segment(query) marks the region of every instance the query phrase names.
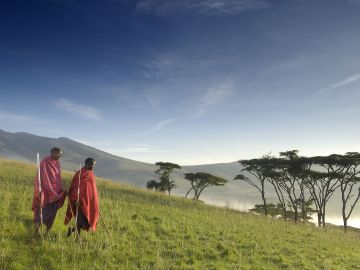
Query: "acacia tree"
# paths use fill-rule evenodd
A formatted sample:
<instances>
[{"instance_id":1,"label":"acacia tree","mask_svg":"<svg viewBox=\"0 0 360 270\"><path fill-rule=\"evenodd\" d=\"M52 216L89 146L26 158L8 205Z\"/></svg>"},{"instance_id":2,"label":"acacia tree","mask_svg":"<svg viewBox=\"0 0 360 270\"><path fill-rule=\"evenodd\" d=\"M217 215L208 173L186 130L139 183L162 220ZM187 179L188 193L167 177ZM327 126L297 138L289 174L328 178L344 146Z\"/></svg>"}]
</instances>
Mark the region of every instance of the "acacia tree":
<instances>
[{"instance_id":1,"label":"acacia tree","mask_svg":"<svg viewBox=\"0 0 360 270\"><path fill-rule=\"evenodd\" d=\"M204 189L209 187L212 186L222 186L229 181L225 179L224 178L212 175L208 173L200 172L197 173L186 173L185 175L185 179L189 181L191 186L185 197L187 197L190 192L193 191L194 195L193 199L195 200L199 200L199 198Z\"/></svg>"},{"instance_id":2,"label":"acacia tree","mask_svg":"<svg viewBox=\"0 0 360 270\"><path fill-rule=\"evenodd\" d=\"M150 189L155 189L157 191L161 190L160 189L160 182L158 182L155 180L151 180L147 182L147 188Z\"/></svg>"},{"instance_id":3,"label":"acacia tree","mask_svg":"<svg viewBox=\"0 0 360 270\"><path fill-rule=\"evenodd\" d=\"M285 161L279 162L278 167L282 172L282 177L278 179L279 184L281 188L285 191L287 195L289 200L288 199L289 204L294 212L294 221L297 222L298 220L298 208L299 210L298 204L300 200L301 195L297 193L296 186L298 177L296 177L299 172L299 169L295 161L298 157L297 154L299 150L291 150L293 151L281 152L280 155L281 156L289 159Z\"/></svg>"},{"instance_id":4,"label":"acacia tree","mask_svg":"<svg viewBox=\"0 0 360 270\"><path fill-rule=\"evenodd\" d=\"M319 156L317 157L312 157L310 158L314 165L319 165L327 169L325 172L316 171L312 170L308 172L308 176L306 182L306 184L313 200L314 204L316 208L318 223L318 227L326 227L326 207L329 200L340 185L339 180L339 176L336 172L331 172L329 166L326 166L330 158L324 157Z\"/></svg>"},{"instance_id":5,"label":"acacia tree","mask_svg":"<svg viewBox=\"0 0 360 270\"><path fill-rule=\"evenodd\" d=\"M174 181L170 179L170 175L173 171L175 169L182 169L180 168L182 167L177 164L169 162L157 162L156 165L160 167L155 171L155 174L159 175L160 179L158 191L165 192L167 191L169 195L171 191L171 190L176 187L175 183Z\"/></svg>"},{"instance_id":6,"label":"acacia tree","mask_svg":"<svg viewBox=\"0 0 360 270\"><path fill-rule=\"evenodd\" d=\"M269 178L273 175L274 167L271 161L273 158L269 155L265 155L261 159L243 160L238 162L245 167L240 171L246 172L252 175L255 179L251 179L242 174L238 174L233 180L238 180L243 181L249 184L258 190L261 194L263 205L264 214L267 216L268 212L265 194L265 182L267 181L271 182Z\"/></svg>"},{"instance_id":7,"label":"acacia tree","mask_svg":"<svg viewBox=\"0 0 360 270\"><path fill-rule=\"evenodd\" d=\"M283 174L278 168L279 159L271 156L268 154L259 159L255 159L242 161L238 161L245 166L242 170L247 172L256 179L252 179L242 174L238 174L234 179L235 180L245 181L246 182L257 189L261 194L262 199L263 203L262 207L265 215L269 214L268 213L268 207L265 195L265 184L267 180L273 187L278 198L278 204L277 208L282 210L283 214L282 215L285 220L287 219L288 215L287 204L283 188L281 187L281 183L279 179L282 179Z\"/></svg>"},{"instance_id":8,"label":"acacia tree","mask_svg":"<svg viewBox=\"0 0 360 270\"><path fill-rule=\"evenodd\" d=\"M360 153L354 152L349 152L344 155L335 154L328 156L325 160L321 165L332 173L336 174L338 179L340 188L341 196L342 208L342 212L344 231L347 232L347 224L350 217L356 205L360 198Z\"/></svg>"},{"instance_id":9,"label":"acacia tree","mask_svg":"<svg viewBox=\"0 0 360 270\"><path fill-rule=\"evenodd\" d=\"M310 218L311 211L311 204L313 203L313 199L309 195L307 188L306 182L308 173L311 171L312 161L307 158L297 156L298 150L292 150L285 152L281 152L279 156L283 158L278 159L276 166L281 172L281 177L277 179L279 185L281 189L285 191L287 195L289 204L294 212L294 221L298 222L300 214L304 222Z\"/></svg>"},{"instance_id":10,"label":"acacia tree","mask_svg":"<svg viewBox=\"0 0 360 270\"><path fill-rule=\"evenodd\" d=\"M283 175L282 172L281 172L274 170L271 174L269 178L268 178L274 189L278 199L278 204L282 210L284 219L287 220L289 211L287 209L287 204L285 196L286 196L281 184L281 179L283 179ZM276 167L274 163L274 168Z\"/></svg>"},{"instance_id":11,"label":"acacia tree","mask_svg":"<svg viewBox=\"0 0 360 270\"><path fill-rule=\"evenodd\" d=\"M267 214L267 208L265 194L265 182L268 181L273 187L278 198L279 206L282 210L284 219L286 219L290 216L294 218L295 222L299 220L299 215L301 215L303 221L310 219L312 199L308 198L310 193L306 191L305 178L306 180L306 172L310 170L311 164L306 158L298 157L298 150L293 150L280 153L280 158L276 158L268 155L260 159L255 159L241 162L246 167L241 171L246 171L256 178L251 179L241 174L237 175L234 180L240 180L245 181L254 187L260 192L262 196L264 212ZM294 213L289 216L288 205L293 212Z\"/></svg>"}]
</instances>

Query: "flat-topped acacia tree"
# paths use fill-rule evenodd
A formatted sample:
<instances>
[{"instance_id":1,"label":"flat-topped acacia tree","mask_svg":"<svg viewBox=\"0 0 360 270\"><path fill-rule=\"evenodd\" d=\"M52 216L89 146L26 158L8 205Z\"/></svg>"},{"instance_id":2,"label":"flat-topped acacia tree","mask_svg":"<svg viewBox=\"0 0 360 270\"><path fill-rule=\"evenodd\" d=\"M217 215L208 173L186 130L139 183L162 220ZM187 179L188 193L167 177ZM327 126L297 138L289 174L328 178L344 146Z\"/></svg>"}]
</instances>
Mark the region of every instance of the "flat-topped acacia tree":
<instances>
[{"instance_id":1,"label":"flat-topped acacia tree","mask_svg":"<svg viewBox=\"0 0 360 270\"><path fill-rule=\"evenodd\" d=\"M191 186L185 197L187 197L190 192L194 190L194 195L193 199L195 200L199 200L199 198L204 189L209 187L212 186L222 186L224 185L229 181L221 177L215 176L211 174L202 172L198 172L196 173L186 173L185 175L185 179L189 181Z\"/></svg>"},{"instance_id":2,"label":"flat-topped acacia tree","mask_svg":"<svg viewBox=\"0 0 360 270\"><path fill-rule=\"evenodd\" d=\"M150 188L154 188L158 191L163 192L168 192L169 195L171 191L171 190L176 187L175 183L174 181L170 179L170 175L174 170L175 169L181 169L181 166L177 164L169 162L158 162L154 165L160 166L159 167L155 172L155 174L159 175L160 179L159 183L155 180L151 180L147 182L147 187Z\"/></svg>"},{"instance_id":3,"label":"flat-topped acacia tree","mask_svg":"<svg viewBox=\"0 0 360 270\"><path fill-rule=\"evenodd\" d=\"M349 152L343 155L334 154L323 158L319 164L326 169L330 173L335 174L339 182L340 192L341 192L342 212L344 231L346 232L348 227L347 223L354 209L360 198L360 153L356 152Z\"/></svg>"},{"instance_id":4,"label":"flat-topped acacia tree","mask_svg":"<svg viewBox=\"0 0 360 270\"><path fill-rule=\"evenodd\" d=\"M249 178L243 174L239 174L235 176L234 180L244 181L257 189L261 194L263 205L264 214L267 215L268 213L266 198L265 193L265 181L271 182L270 179L274 174L275 169L272 162L271 162L274 157L268 154L259 159L244 160L240 160L239 163L244 167L240 172L246 172L252 175L255 178Z\"/></svg>"}]
</instances>

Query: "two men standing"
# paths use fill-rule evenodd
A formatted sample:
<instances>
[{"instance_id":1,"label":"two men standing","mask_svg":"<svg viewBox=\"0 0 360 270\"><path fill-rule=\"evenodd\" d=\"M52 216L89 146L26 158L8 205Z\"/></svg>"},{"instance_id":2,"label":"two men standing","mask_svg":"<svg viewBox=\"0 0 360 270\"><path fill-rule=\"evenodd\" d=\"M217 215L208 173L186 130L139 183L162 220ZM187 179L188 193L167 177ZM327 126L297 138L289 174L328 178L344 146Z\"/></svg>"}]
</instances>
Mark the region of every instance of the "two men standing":
<instances>
[{"instance_id":1,"label":"two men standing","mask_svg":"<svg viewBox=\"0 0 360 270\"><path fill-rule=\"evenodd\" d=\"M62 154L61 149L55 147L51 149L51 155L45 158L41 161L39 170L34 181L34 193L32 207L34 213L35 233L37 236L42 222L45 225L47 234L52 226L58 210L62 207L67 195L69 196L69 203L65 220L65 224L68 224L73 216L76 217L76 227L79 233L81 228L87 230L91 229L95 230L99 215L98 202L98 196L96 187L95 176L93 172L93 168L95 164L95 160L89 157L85 162L85 167L76 173L70 186L69 193L63 189L60 164L59 160Z\"/></svg>"}]
</instances>

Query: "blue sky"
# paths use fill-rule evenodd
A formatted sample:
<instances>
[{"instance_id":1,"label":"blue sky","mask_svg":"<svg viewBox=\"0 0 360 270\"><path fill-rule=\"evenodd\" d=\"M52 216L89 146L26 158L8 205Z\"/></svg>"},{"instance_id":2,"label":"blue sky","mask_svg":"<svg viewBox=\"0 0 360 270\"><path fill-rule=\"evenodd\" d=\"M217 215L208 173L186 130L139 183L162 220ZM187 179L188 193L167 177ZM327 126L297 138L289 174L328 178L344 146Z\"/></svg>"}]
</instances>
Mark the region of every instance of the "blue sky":
<instances>
[{"instance_id":1,"label":"blue sky","mask_svg":"<svg viewBox=\"0 0 360 270\"><path fill-rule=\"evenodd\" d=\"M50 137L68 137L120 156L146 162L171 161L182 165L226 162L259 157L265 153L297 149L304 155L321 155L360 150L359 133L360 95L360 1L356 0L172 0L40 0L34 1L6 0L0 2L0 128L10 132L23 131Z\"/></svg>"}]
</instances>

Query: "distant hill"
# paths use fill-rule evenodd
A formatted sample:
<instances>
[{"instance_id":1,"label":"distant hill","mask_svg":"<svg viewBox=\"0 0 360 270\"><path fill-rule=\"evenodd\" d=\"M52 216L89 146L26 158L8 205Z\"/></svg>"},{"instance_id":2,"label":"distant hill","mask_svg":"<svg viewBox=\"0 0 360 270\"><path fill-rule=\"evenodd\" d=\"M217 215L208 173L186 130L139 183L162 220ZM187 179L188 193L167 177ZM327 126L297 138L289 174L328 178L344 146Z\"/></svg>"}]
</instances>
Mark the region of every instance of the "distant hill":
<instances>
[{"instance_id":1,"label":"distant hill","mask_svg":"<svg viewBox=\"0 0 360 270\"><path fill-rule=\"evenodd\" d=\"M97 149L72 140L64 137L56 138L51 138L38 136L22 132L16 133L12 133L0 130L0 156L11 159L31 162L36 163L36 153L39 152L41 157L48 156L51 148L55 146L60 147L63 151L63 155L61 159L62 168L71 171L76 170L79 166L79 162L83 163L85 158L92 157L97 160L96 174L108 178L121 181L139 186L143 186L147 179L151 178L156 167L155 165L136 161L112 155L103 151Z\"/></svg>"},{"instance_id":2,"label":"distant hill","mask_svg":"<svg viewBox=\"0 0 360 270\"><path fill-rule=\"evenodd\" d=\"M35 163L36 159L36 153L39 152L41 157L49 156L49 150L55 146L60 147L63 151L63 155L61 159L62 168L71 171L76 170L81 162L87 157L92 157L96 159L97 163L95 171L97 175L118 181L124 182L138 186L145 187L147 181L157 176L154 173L157 167L153 164L145 163L116 156L83 144L64 137L56 138L51 138L39 136L23 132L19 132L13 133L4 131L0 129L0 156L10 159ZM180 172L175 172L174 177L178 188L175 193L182 194L187 190L188 186L187 182L183 179L183 174L189 172L197 172L201 171L211 173L225 178L231 180L240 170L240 165L236 162L232 163L214 164L191 166L184 166ZM220 200L219 195L239 188L239 183L230 183L229 188L228 186L208 192L214 200ZM249 188L243 184L245 189Z\"/></svg>"}]
</instances>

